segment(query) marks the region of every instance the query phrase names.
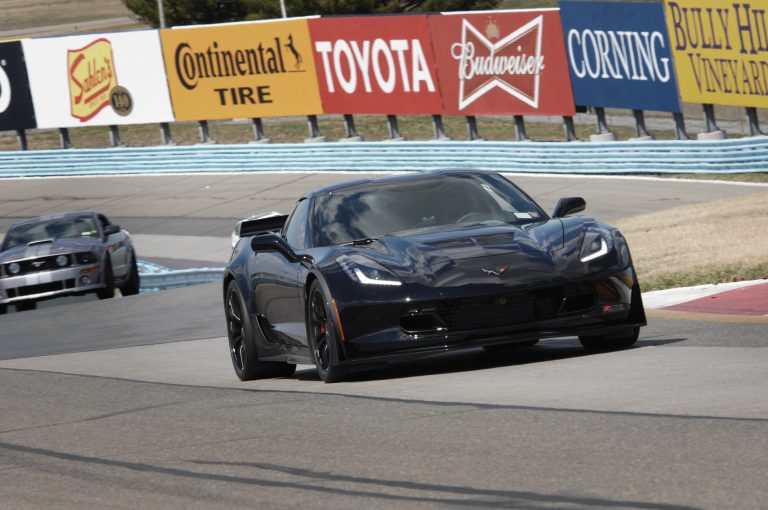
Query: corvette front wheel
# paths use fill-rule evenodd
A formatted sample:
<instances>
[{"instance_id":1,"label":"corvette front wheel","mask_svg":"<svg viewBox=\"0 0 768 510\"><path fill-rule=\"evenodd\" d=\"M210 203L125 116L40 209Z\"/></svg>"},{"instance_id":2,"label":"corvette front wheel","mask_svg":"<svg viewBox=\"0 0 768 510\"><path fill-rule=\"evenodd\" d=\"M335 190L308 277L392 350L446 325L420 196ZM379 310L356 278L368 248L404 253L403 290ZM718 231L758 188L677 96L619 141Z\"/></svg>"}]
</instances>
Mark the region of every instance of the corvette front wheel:
<instances>
[{"instance_id":1,"label":"corvette front wheel","mask_svg":"<svg viewBox=\"0 0 768 510\"><path fill-rule=\"evenodd\" d=\"M347 369L338 363L338 337L336 333L336 327L331 319L330 300L326 295L320 282L316 280L311 285L307 302L306 320L307 336L309 345L310 355L316 367L318 375L324 382L329 383L341 381L347 376Z\"/></svg>"}]
</instances>

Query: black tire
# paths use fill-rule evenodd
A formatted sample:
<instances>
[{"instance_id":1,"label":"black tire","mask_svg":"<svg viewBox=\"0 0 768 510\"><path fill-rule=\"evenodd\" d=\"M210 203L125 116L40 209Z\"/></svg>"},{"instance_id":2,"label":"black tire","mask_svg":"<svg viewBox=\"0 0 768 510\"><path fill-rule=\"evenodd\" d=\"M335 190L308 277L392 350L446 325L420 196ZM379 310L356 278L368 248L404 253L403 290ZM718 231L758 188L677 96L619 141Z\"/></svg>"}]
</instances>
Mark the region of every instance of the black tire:
<instances>
[{"instance_id":1,"label":"black tire","mask_svg":"<svg viewBox=\"0 0 768 510\"><path fill-rule=\"evenodd\" d=\"M15 305L17 312L28 311L35 310L37 307L37 303L34 301L22 301L24 302L19 302L15 304Z\"/></svg>"},{"instance_id":2,"label":"black tire","mask_svg":"<svg viewBox=\"0 0 768 510\"><path fill-rule=\"evenodd\" d=\"M140 279L135 254L132 250L131 255L131 259L130 276L124 285L120 287L121 294L124 296L134 295L139 294L140 288Z\"/></svg>"},{"instance_id":3,"label":"black tire","mask_svg":"<svg viewBox=\"0 0 768 510\"><path fill-rule=\"evenodd\" d=\"M348 376L347 368L339 364L338 347L338 338L335 323L328 319L333 317L330 307L330 300L324 291L320 281L315 280L310 287L305 318L310 356L315 365L320 379L327 383L339 382Z\"/></svg>"},{"instance_id":4,"label":"black tire","mask_svg":"<svg viewBox=\"0 0 768 510\"><path fill-rule=\"evenodd\" d=\"M536 345L539 341L539 339L535 339L522 342L517 342L497 344L483 346L483 349L489 352L496 352L508 350L517 348L528 347Z\"/></svg>"},{"instance_id":5,"label":"black tire","mask_svg":"<svg viewBox=\"0 0 768 510\"><path fill-rule=\"evenodd\" d=\"M104 266L103 281L105 286L97 290L97 297L101 300L114 298L115 290L114 279L112 269L111 260L107 254Z\"/></svg>"},{"instance_id":6,"label":"black tire","mask_svg":"<svg viewBox=\"0 0 768 510\"><path fill-rule=\"evenodd\" d=\"M7 305L4 304L0 304L0 315L6 314L7 310Z\"/></svg>"},{"instance_id":7,"label":"black tire","mask_svg":"<svg viewBox=\"0 0 768 510\"><path fill-rule=\"evenodd\" d=\"M639 336L639 327L628 328L625 332L608 335L592 336L578 336L582 345L586 350L598 352L628 348L636 342Z\"/></svg>"},{"instance_id":8,"label":"black tire","mask_svg":"<svg viewBox=\"0 0 768 510\"><path fill-rule=\"evenodd\" d=\"M224 304L227 327L229 349L234 370L238 378L243 381L266 378L281 377L289 377L296 371L296 365L282 362L273 362L259 361L251 323L246 317L247 311L246 305L236 281L232 280L228 285Z\"/></svg>"}]
</instances>

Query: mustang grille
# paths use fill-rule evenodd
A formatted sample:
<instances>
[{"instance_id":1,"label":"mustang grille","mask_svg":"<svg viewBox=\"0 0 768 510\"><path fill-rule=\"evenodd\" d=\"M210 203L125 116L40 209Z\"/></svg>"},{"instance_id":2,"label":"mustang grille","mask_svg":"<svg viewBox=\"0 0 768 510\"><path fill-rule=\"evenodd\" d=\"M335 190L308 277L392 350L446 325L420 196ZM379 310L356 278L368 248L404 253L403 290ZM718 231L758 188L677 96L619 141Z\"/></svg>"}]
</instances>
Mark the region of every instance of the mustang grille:
<instances>
[{"instance_id":1,"label":"mustang grille","mask_svg":"<svg viewBox=\"0 0 768 510\"><path fill-rule=\"evenodd\" d=\"M19 261L20 269L19 273L12 275L11 274L6 265L5 274L11 276L18 276L40 272L61 269L61 267L56 264L55 260L58 255L43 257L32 260ZM67 254L68 260L67 265L63 266L65 267L69 266L71 262L71 256Z\"/></svg>"},{"instance_id":2,"label":"mustang grille","mask_svg":"<svg viewBox=\"0 0 768 510\"><path fill-rule=\"evenodd\" d=\"M559 287L517 292L500 295L487 296L439 301L434 303L434 307L424 307L422 313L417 315L412 314L401 319L401 327L407 331L425 331L429 322L426 317L434 317L432 324L451 330L481 329L510 326L531 321L550 319L562 315L589 310L593 307L596 301L591 285L583 283Z\"/></svg>"},{"instance_id":3,"label":"mustang grille","mask_svg":"<svg viewBox=\"0 0 768 510\"><path fill-rule=\"evenodd\" d=\"M33 295L62 290L65 288L63 281L57 281L43 284L27 286L18 288L18 296L26 296Z\"/></svg>"}]
</instances>

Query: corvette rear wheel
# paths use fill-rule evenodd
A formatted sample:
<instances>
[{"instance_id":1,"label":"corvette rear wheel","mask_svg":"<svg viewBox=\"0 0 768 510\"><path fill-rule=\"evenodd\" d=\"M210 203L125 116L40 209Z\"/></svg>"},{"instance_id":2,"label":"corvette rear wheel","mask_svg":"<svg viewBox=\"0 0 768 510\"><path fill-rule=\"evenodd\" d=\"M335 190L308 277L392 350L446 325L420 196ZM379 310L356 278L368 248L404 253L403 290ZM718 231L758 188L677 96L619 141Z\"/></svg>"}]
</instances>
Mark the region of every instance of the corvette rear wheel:
<instances>
[{"instance_id":1,"label":"corvette rear wheel","mask_svg":"<svg viewBox=\"0 0 768 510\"><path fill-rule=\"evenodd\" d=\"M259 361L251 324L247 317L247 309L243 298L236 281L232 280L229 284L224 305L227 324L229 347L233 367L238 378L243 381L266 378L291 376L295 371L297 365L280 362L273 362Z\"/></svg>"},{"instance_id":2,"label":"corvette rear wheel","mask_svg":"<svg viewBox=\"0 0 768 510\"><path fill-rule=\"evenodd\" d=\"M583 347L590 351L606 351L627 348L633 345L637 340L639 336L639 327L630 328L623 332L608 335L592 336L580 336L579 339Z\"/></svg>"},{"instance_id":3,"label":"corvette rear wheel","mask_svg":"<svg viewBox=\"0 0 768 510\"><path fill-rule=\"evenodd\" d=\"M327 383L337 382L344 379L347 375L346 368L338 364L338 340L334 323L330 319L330 300L326 295L320 282L316 280L311 284L307 306L306 319L307 335L309 343L310 355L316 367L318 374L323 381Z\"/></svg>"}]
</instances>

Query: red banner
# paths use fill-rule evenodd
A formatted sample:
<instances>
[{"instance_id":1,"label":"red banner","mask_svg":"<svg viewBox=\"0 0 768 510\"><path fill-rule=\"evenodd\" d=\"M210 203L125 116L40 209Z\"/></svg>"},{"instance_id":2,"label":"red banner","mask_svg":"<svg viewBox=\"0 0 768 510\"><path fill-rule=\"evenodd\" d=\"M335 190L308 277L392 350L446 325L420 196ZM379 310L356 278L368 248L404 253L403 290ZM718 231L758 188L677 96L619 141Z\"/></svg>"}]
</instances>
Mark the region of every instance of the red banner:
<instances>
[{"instance_id":1,"label":"red banner","mask_svg":"<svg viewBox=\"0 0 768 510\"><path fill-rule=\"evenodd\" d=\"M433 53L426 16L384 16L372 17L310 19L309 25L324 113L399 114L440 114L442 109Z\"/></svg>"},{"instance_id":2,"label":"red banner","mask_svg":"<svg viewBox=\"0 0 768 510\"><path fill-rule=\"evenodd\" d=\"M486 115L501 114L524 115L573 115L575 110L558 9L537 10L499 11L471 14L467 13L434 15L428 16L437 63L439 80L446 114L457 115Z\"/></svg>"}]
</instances>

